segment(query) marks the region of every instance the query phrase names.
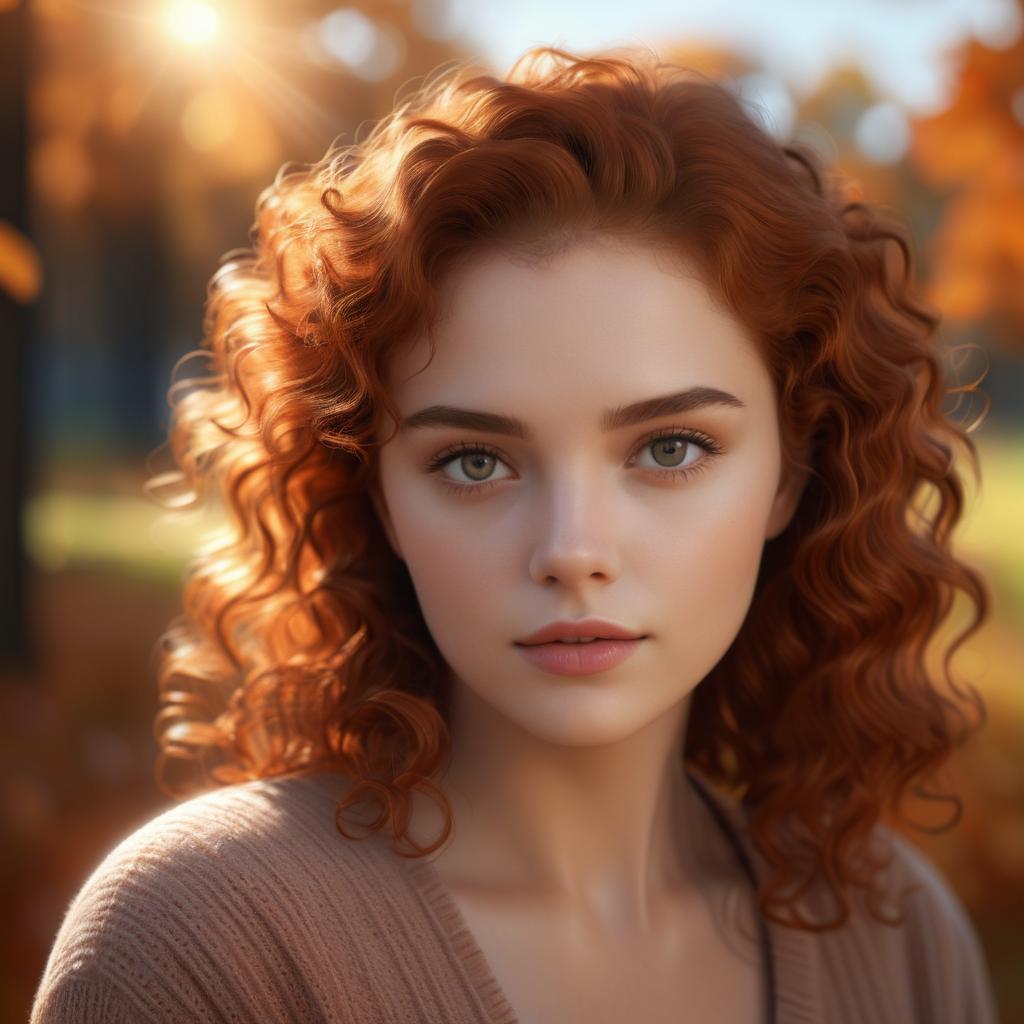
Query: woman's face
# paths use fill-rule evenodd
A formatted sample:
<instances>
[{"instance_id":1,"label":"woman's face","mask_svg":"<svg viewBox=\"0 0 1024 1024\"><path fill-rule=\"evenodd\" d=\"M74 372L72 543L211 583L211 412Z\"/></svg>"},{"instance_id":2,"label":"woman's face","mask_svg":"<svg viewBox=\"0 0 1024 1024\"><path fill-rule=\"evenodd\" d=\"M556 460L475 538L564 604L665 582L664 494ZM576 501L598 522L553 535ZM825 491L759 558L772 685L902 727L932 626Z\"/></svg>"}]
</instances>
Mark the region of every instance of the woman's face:
<instances>
[{"instance_id":1,"label":"woman's face","mask_svg":"<svg viewBox=\"0 0 1024 1024\"><path fill-rule=\"evenodd\" d=\"M456 702L460 689L536 736L558 744L597 745L626 736L683 702L730 646L748 612L764 542L785 528L799 495L794 487L780 488L781 454L773 385L753 343L736 319L712 307L707 289L668 254L634 243L591 237L541 264L527 264L502 251L482 254L450 274L443 290L443 314L435 328L436 358L423 370L429 350L421 338L391 363L388 383L404 421L427 409L466 410L522 422L522 437L494 425L407 425L380 450L380 495L373 496L394 550L407 565L427 625L453 673ZM622 664L595 674L567 677L528 661L517 641L554 620L604 618L645 637ZM672 412L672 396L697 388L713 389L730 398ZM616 419L615 412L652 399L664 399L663 408Z\"/></svg>"}]
</instances>

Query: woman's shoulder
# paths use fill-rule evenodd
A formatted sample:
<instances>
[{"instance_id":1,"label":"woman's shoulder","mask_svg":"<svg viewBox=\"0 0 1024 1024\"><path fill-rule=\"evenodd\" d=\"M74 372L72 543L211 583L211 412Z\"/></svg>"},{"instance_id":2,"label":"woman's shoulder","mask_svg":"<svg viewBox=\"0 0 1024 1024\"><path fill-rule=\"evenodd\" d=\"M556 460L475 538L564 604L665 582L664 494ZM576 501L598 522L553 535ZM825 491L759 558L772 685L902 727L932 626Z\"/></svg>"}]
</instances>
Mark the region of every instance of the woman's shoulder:
<instances>
[{"instance_id":1,"label":"woman's shoulder","mask_svg":"<svg viewBox=\"0 0 1024 1024\"><path fill-rule=\"evenodd\" d=\"M900 915L896 925L878 919L865 896L858 894L847 929L823 933L821 946L827 973L838 980L834 987L869 986L874 993L888 992L912 1003L915 1020L954 1021L966 1024L994 1024L996 1018L989 974L979 938L965 907L936 863L907 836L880 822L874 826L872 839L887 858L878 879L887 898L880 910L888 918Z\"/></svg>"},{"instance_id":2,"label":"woman's shoulder","mask_svg":"<svg viewBox=\"0 0 1024 1024\"><path fill-rule=\"evenodd\" d=\"M949 881L934 861L911 839L887 825L879 823L875 827L875 833L891 853L891 859L885 869L891 882L906 892L917 918L932 927L941 926L944 930L963 936L973 936L973 927L963 905Z\"/></svg>"},{"instance_id":3,"label":"woman's shoulder","mask_svg":"<svg viewBox=\"0 0 1024 1024\"><path fill-rule=\"evenodd\" d=\"M208 884L215 887L221 902L228 896L243 900L252 890L256 881L292 876L303 863L326 859L334 866L352 871L367 859L366 852L380 844L348 841L337 831L333 807L349 782L340 775L321 773L253 780L213 789L175 804L143 822L113 846L80 887L69 906L68 914L86 904L96 920L129 903L154 899L176 906L184 892L200 892Z\"/></svg>"},{"instance_id":4,"label":"woman's shoulder","mask_svg":"<svg viewBox=\"0 0 1024 1024\"><path fill-rule=\"evenodd\" d=\"M340 840L328 851L333 858L345 857L352 844L345 843L334 826L333 806L347 782L341 776L320 774L304 776L296 775L253 780L213 789L179 802L147 819L114 845L83 884L72 903L88 898L103 904L107 895L126 896L130 893L170 898L182 884L199 885L204 877L223 875L250 877L275 871L280 859L323 854L322 839L329 834Z\"/></svg>"},{"instance_id":5,"label":"woman's shoulder","mask_svg":"<svg viewBox=\"0 0 1024 1024\"><path fill-rule=\"evenodd\" d=\"M870 900L862 890L848 890L851 914L843 927L796 933L785 925L772 928L780 969L788 973L786 983L800 987L801 999L829 1020L861 1019L888 1020L994 1024L996 1019L990 979L979 939L968 913L947 878L932 859L908 837L881 821L873 825L868 846L882 863L877 881L882 900ZM770 869L749 836L749 813L741 801L699 778L704 793L712 798L759 880ZM835 895L820 876L803 890L798 906L802 917L816 923L834 919L837 907Z\"/></svg>"},{"instance_id":6,"label":"woman's shoulder","mask_svg":"<svg viewBox=\"0 0 1024 1024\"><path fill-rule=\"evenodd\" d=\"M228 982L221 975L227 963L259 973L281 967L267 962L274 936L291 933L304 912L311 918L327 898L339 918L357 921L367 918L345 913L358 903L365 878L388 867L377 842L349 842L336 830L333 809L347 782L341 776L323 774L248 781L215 789L183 801L145 821L117 843L88 876L68 904L33 1002L32 1023L71 1020L165 1019L152 1010L191 1001L198 1009Z\"/></svg>"}]
</instances>

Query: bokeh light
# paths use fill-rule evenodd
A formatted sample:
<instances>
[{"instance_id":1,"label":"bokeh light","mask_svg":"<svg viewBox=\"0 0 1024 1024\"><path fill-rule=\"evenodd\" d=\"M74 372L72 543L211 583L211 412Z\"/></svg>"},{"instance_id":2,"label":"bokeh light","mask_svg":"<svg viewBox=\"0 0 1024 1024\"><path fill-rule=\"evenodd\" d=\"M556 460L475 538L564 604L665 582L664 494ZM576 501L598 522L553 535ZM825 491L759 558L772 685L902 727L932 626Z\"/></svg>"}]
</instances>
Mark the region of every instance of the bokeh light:
<instances>
[{"instance_id":1,"label":"bokeh light","mask_svg":"<svg viewBox=\"0 0 1024 1024\"><path fill-rule=\"evenodd\" d=\"M909 124L905 113L894 101L883 101L868 108L859 118L854 131L854 141L858 149L870 160L879 164L894 164L901 160L908 150L910 138Z\"/></svg>"},{"instance_id":2,"label":"bokeh light","mask_svg":"<svg viewBox=\"0 0 1024 1024\"><path fill-rule=\"evenodd\" d=\"M357 75L367 81L382 81L392 76L404 60L406 47L403 37L391 26L377 22L355 8L343 8L330 12L319 23L319 39L325 51Z\"/></svg>"}]
</instances>

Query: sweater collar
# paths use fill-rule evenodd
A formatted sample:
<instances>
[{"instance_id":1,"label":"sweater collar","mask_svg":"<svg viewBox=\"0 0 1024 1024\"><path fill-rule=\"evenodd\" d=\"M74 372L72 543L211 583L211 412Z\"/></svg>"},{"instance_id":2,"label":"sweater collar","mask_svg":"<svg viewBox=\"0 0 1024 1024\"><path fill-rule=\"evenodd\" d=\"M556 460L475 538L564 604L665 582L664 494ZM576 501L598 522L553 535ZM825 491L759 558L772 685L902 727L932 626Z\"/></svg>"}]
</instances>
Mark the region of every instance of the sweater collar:
<instances>
[{"instance_id":1,"label":"sweater collar","mask_svg":"<svg viewBox=\"0 0 1024 1024\"><path fill-rule=\"evenodd\" d=\"M485 1011L488 1024L520 1024L516 1012L494 976L486 957L449 890L429 859L401 857L400 861L408 878L444 932L456 957ZM814 1024L822 1019L821 970L812 933L760 918L768 947L772 1009L769 1019L774 1024ZM713 816L735 848L753 887L765 876L766 864L747 834L745 811L740 804L698 776L692 768L687 767L687 773L697 790L712 810Z\"/></svg>"}]
</instances>

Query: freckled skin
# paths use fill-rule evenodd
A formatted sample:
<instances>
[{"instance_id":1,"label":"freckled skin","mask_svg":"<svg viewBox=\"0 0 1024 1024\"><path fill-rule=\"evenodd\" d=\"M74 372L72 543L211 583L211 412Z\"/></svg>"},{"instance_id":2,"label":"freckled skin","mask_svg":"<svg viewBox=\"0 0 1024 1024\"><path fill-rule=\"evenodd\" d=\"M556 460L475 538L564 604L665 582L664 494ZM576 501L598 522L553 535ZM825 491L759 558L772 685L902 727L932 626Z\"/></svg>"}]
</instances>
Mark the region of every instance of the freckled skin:
<instances>
[{"instance_id":1,"label":"freckled skin","mask_svg":"<svg viewBox=\"0 0 1024 1024\"><path fill-rule=\"evenodd\" d=\"M395 552L406 561L427 624L453 673L453 761L444 785L455 815L456 835L434 862L453 890L468 893L541 898L574 923L569 944L582 963L612 935L657 936L668 928L665 896L706 889L710 876L697 855L713 840L679 764L691 693L731 645L749 610L764 542L784 529L796 506L803 480L783 479L776 404L769 372L741 323L713 306L705 286L677 260L642 243L590 235L542 262L528 263L503 250L480 252L445 279L433 363L424 338L411 343L390 365L388 385L403 417L436 403L515 416L527 424L529 440L445 427L399 433L382 447L376 507ZM604 617L648 636L629 660L601 675L571 678L546 673L525 660L513 642L556 618ZM744 409L713 406L603 433L598 423L604 410L694 386L717 387L742 399ZM659 462L645 437L657 429L683 427L702 432L724 449L714 456L687 442L674 464L708 464L687 479L668 478L672 451ZM497 461L458 456L432 474L424 471L433 456L459 441L482 443L500 453ZM435 837L438 819L426 800L417 806L412 834L424 842ZM443 481L466 484L495 481L484 490L453 495Z\"/></svg>"}]
</instances>

